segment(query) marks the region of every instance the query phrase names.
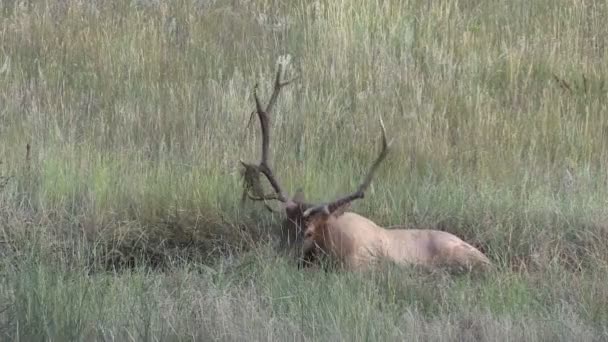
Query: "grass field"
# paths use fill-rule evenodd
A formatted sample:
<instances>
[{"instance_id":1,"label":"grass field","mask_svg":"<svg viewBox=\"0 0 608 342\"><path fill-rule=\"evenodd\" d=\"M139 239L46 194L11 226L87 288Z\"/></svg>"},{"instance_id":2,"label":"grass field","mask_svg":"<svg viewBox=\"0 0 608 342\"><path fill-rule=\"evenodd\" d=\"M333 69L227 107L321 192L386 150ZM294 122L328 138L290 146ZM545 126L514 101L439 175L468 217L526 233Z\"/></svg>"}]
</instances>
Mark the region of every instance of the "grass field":
<instances>
[{"instance_id":1,"label":"grass field","mask_svg":"<svg viewBox=\"0 0 608 342\"><path fill-rule=\"evenodd\" d=\"M608 171L608 24L608 5L601 1L560 0L508 1L339 0L335 1L226 0L130 1L12 1L0 1L0 173L3 186L0 196L0 335L3 340L221 341L246 340L595 341L608 340ZM262 98L268 98L277 60L289 55L288 75L300 78L283 90L272 119L274 171L291 194L301 187L310 201L329 200L354 189L376 155L380 116L395 143L365 199L354 203L353 210L384 226L404 224L447 230L484 249L498 269L485 277L431 274L389 265L368 273L298 271L294 261L276 250L273 240L282 217L267 213L259 203L240 206L241 184L239 159L256 161L261 143L257 123L247 126L253 106L253 84L260 83Z\"/></svg>"}]
</instances>

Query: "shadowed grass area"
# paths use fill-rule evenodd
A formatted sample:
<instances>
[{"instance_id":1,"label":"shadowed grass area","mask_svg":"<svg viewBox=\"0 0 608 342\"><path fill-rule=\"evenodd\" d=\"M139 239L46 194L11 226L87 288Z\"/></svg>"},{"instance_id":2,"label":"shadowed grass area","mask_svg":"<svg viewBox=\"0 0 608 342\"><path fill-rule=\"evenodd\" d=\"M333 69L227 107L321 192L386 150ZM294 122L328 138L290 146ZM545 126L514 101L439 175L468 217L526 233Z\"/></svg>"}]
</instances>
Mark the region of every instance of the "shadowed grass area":
<instances>
[{"instance_id":1,"label":"shadowed grass area","mask_svg":"<svg viewBox=\"0 0 608 342\"><path fill-rule=\"evenodd\" d=\"M606 249L608 132L606 75L607 5L597 1L514 1L502 3L475 1L314 1L294 3L271 0L233 1L144 1L1 2L0 10L0 175L9 178L0 195L0 252L2 256L2 334L10 339L225 340L261 339L432 340L605 340L608 296L604 287L608 256ZM302 273L268 241L280 220L257 205L240 206L241 184L238 160L256 161L261 143L257 122L247 125L253 106L252 87L259 82L262 99L268 98L278 57L290 55L289 76L300 76L280 94L272 119L272 161L276 174L290 193L301 187L311 201L327 200L353 190L375 156L380 132L377 121L381 116L395 142L364 200L354 203L353 210L384 226L403 225L433 227L451 232L483 249L498 267L496 273L482 279L436 275L390 267L374 274Z\"/></svg>"}]
</instances>

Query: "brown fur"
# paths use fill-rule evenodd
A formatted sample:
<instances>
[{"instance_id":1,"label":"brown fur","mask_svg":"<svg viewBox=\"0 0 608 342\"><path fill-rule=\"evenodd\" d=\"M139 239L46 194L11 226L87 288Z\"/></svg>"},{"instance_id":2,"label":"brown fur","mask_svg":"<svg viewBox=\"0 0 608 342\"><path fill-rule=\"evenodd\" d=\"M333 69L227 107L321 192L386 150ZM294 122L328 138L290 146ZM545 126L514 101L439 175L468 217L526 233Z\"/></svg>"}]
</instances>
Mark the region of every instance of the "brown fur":
<instances>
[{"instance_id":1,"label":"brown fur","mask_svg":"<svg viewBox=\"0 0 608 342\"><path fill-rule=\"evenodd\" d=\"M343 267L350 270L364 270L380 261L387 260L402 265L420 266L431 269L446 268L451 270L466 271L486 269L492 265L489 259L481 252L454 235L443 231L427 229L387 229L379 226L369 219L351 212L332 214L322 213L312 216L306 223L306 228L304 233L303 252L305 256L315 253L322 252L334 259Z\"/></svg>"}]
</instances>

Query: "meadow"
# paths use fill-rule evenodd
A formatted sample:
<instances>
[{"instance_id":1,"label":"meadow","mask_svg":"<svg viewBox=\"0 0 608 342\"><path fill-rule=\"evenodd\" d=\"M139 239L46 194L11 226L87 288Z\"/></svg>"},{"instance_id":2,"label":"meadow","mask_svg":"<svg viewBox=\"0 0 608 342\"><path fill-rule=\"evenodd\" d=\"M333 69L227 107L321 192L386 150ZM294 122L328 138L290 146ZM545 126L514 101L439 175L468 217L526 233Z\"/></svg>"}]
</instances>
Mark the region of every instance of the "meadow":
<instances>
[{"instance_id":1,"label":"meadow","mask_svg":"<svg viewBox=\"0 0 608 342\"><path fill-rule=\"evenodd\" d=\"M1 340L156 341L331 340L364 341L608 341L608 111L607 3L593 0L478 1L366 0L308 1L262 0L7 1L0 1L0 333ZM288 58L287 76L299 77L282 91L272 116L272 164L288 193L303 189L309 201L327 201L354 190L377 153L380 116L394 142L365 199L353 203L352 210L385 226L431 227L448 231L481 248L497 267L485 277L454 276L386 265L376 271L363 273L303 271L276 246L281 215L268 213L260 203L241 203L242 185L239 159L256 162L261 142L257 121L247 125L254 106L252 90L258 82L263 100L269 96L278 60Z\"/></svg>"}]
</instances>

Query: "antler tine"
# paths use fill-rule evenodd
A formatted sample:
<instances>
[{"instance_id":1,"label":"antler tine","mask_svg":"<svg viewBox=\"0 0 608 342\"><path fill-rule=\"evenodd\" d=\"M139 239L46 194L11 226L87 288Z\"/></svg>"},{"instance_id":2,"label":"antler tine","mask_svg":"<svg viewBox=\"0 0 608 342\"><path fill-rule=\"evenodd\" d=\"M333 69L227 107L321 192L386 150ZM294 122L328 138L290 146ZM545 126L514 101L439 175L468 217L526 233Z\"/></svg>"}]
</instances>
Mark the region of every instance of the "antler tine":
<instances>
[{"instance_id":1,"label":"antler tine","mask_svg":"<svg viewBox=\"0 0 608 342\"><path fill-rule=\"evenodd\" d=\"M385 126L382 119L380 118L382 144L382 148L380 153L372 165L364 179L355 192L329 203L321 205L308 209L303 215L306 216L323 209L327 214L332 213L341 207L357 199L361 199L365 197L365 191L369 186L377 169L381 163L386 157L393 142L393 140L387 142Z\"/></svg>"},{"instance_id":2,"label":"antler tine","mask_svg":"<svg viewBox=\"0 0 608 342\"><path fill-rule=\"evenodd\" d=\"M372 165L369 171L364 180L360 185L356 193L360 195L362 199L365 191L369 186L377 169L381 163L386 157L388 153L390 146L393 142L393 140L387 142L386 132L384 124L382 119L380 118L379 122L381 127L382 149L379 155Z\"/></svg>"},{"instance_id":3,"label":"antler tine","mask_svg":"<svg viewBox=\"0 0 608 342\"><path fill-rule=\"evenodd\" d=\"M259 201L274 200L278 199L276 193L269 194L265 194L261 184L260 177L260 167L240 160L240 162L244 168L241 173L243 178L244 184L243 194L241 199L241 203L244 203L245 199L248 198L255 201Z\"/></svg>"},{"instance_id":4,"label":"antler tine","mask_svg":"<svg viewBox=\"0 0 608 342\"><path fill-rule=\"evenodd\" d=\"M281 81L283 68L280 63L275 78L273 91L266 108L264 108L257 93L258 84L255 85L253 91L256 107L256 112L258 116L262 133L262 154L260 163L257 166L241 161L246 171L253 168L258 171L264 174L270 183L276 194L262 195L254 196L247 191L247 194L250 199L259 201L274 200L278 200L285 203L289 200L288 196L284 193L278 181L274 176L269 164L269 152L270 140L269 115L278 97L280 91L282 87L291 83L294 79L287 81Z\"/></svg>"},{"instance_id":5,"label":"antler tine","mask_svg":"<svg viewBox=\"0 0 608 342\"><path fill-rule=\"evenodd\" d=\"M282 87L281 78L282 77L283 65L279 63L277 72L275 78L274 82L273 91L271 95L268 103L266 107L266 111L267 113L271 113L279 93Z\"/></svg>"},{"instance_id":6,"label":"antler tine","mask_svg":"<svg viewBox=\"0 0 608 342\"><path fill-rule=\"evenodd\" d=\"M255 84L253 92L256 105L256 112L259 118L262 136L262 154L260 163L260 167L266 166L268 169L268 152L270 141L269 122L269 118L266 110L262 108L261 102L257 94L258 84Z\"/></svg>"},{"instance_id":7,"label":"antler tine","mask_svg":"<svg viewBox=\"0 0 608 342\"><path fill-rule=\"evenodd\" d=\"M291 83L298 78L297 76L290 79L291 80L283 81L282 82L283 64L279 63L277 72L275 78L273 90L269 101L266 108L266 113L271 113L277 98L281 89Z\"/></svg>"},{"instance_id":8,"label":"antler tine","mask_svg":"<svg viewBox=\"0 0 608 342\"><path fill-rule=\"evenodd\" d=\"M265 208L269 211L274 213L279 212L273 208L265 201L270 200L280 200L278 195L276 194L269 194L261 196L256 196L247 191L245 191L246 196L252 200L257 201L263 201L264 203Z\"/></svg>"}]
</instances>

